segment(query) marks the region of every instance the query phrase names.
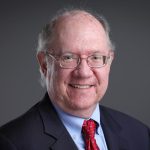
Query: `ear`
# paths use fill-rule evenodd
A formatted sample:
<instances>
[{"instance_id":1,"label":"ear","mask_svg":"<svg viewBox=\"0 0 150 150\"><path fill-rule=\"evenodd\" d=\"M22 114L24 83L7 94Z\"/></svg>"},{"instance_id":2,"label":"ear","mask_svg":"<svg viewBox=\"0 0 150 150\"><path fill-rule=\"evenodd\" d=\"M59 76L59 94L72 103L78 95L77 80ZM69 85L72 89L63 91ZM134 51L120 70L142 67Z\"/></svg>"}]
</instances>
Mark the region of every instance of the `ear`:
<instances>
[{"instance_id":1,"label":"ear","mask_svg":"<svg viewBox=\"0 0 150 150\"><path fill-rule=\"evenodd\" d=\"M109 64L111 65L114 58L114 52L112 50L110 53L110 57L108 61Z\"/></svg>"},{"instance_id":2,"label":"ear","mask_svg":"<svg viewBox=\"0 0 150 150\"><path fill-rule=\"evenodd\" d=\"M44 74L42 75L46 76L47 70L47 66L46 57L44 52L38 52L37 55L37 59L40 66L40 71Z\"/></svg>"}]
</instances>

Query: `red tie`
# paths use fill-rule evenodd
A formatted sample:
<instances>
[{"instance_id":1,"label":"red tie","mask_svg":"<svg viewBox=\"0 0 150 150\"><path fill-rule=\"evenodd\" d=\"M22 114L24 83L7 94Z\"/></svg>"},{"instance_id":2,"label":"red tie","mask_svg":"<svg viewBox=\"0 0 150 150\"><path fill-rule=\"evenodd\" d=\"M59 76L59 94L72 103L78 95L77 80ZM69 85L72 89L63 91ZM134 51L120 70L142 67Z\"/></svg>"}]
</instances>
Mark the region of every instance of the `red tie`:
<instances>
[{"instance_id":1,"label":"red tie","mask_svg":"<svg viewBox=\"0 0 150 150\"><path fill-rule=\"evenodd\" d=\"M94 139L96 127L96 122L90 119L91 120L84 120L83 126L82 127L82 131L85 142L85 150L99 150L98 146L97 146L95 138Z\"/></svg>"}]
</instances>

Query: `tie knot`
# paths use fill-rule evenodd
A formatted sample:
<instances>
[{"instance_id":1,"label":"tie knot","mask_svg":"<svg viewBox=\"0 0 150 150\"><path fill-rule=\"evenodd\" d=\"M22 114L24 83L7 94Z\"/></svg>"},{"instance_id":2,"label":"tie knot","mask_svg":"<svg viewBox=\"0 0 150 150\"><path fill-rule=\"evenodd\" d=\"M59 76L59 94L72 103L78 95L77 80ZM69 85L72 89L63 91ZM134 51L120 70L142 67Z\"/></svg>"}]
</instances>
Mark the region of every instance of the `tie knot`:
<instances>
[{"instance_id":1,"label":"tie knot","mask_svg":"<svg viewBox=\"0 0 150 150\"><path fill-rule=\"evenodd\" d=\"M82 131L85 137L88 138L93 138L95 134L96 126L96 122L95 121L90 119L91 120L84 120L82 128Z\"/></svg>"}]
</instances>

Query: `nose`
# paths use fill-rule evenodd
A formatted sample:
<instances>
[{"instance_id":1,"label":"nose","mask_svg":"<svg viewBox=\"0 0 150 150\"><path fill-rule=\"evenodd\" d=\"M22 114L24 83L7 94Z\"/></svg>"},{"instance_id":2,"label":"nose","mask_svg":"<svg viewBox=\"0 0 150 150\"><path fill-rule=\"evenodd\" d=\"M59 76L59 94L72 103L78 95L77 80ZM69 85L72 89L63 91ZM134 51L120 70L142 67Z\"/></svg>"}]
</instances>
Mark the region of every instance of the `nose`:
<instances>
[{"instance_id":1,"label":"nose","mask_svg":"<svg viewBox=\"0 0 150 150\"><path fill-rule=\"evenodd\" d=\"M90 68L87 62L87 59L86 58L82 58L79 64L75 70L74 71L75 75L82 78L88 78L92 76L93 74L92 68Z\"/></svg>"}]
</instances>

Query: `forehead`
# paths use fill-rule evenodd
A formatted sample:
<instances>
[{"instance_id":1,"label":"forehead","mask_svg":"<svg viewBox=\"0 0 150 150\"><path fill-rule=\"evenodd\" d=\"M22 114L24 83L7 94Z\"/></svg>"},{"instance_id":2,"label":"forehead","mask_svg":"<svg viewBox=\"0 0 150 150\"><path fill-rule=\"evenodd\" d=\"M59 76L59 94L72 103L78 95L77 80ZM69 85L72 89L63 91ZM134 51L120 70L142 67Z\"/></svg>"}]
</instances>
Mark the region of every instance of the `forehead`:
<instances>
[{"instance_id":1,"label":"forehead","mask_svg":"<svg viewBox=\"0 0 150 150\"><path fill-rule=\"evenodd\" d=\"M64 16L63 16L60 18L59 18L54 30L54 36L53 45L57 50L57 48L62 51L72 51L76 50L76 52L78 51L83 52L83 50L96 50L108 49L108 43L106 34L104 29L100 22L95 18L89 14L84 12L76 12L76 13Z\"/></svg>"},{"instance_id":2,"label":"forehead","mask_svg":"<svg viewBox=\"0 0 150 150\"><path fill-rule=\"evenodd\" d=\"M88 27L94 30L95 28L98 32L98 30L103 30L101 31L105 32L104 29L101 24L95 17L88 13L83 11L74 11L74 12L64 15L58 18L57 22L56 20L55 28L55 32L59 34L63 31L65 31L67 34L67 31L71 32L71 29L73 29L77 31L81 29L83 30L83 28L87 28Z\"/></svg>"}]
</instances>

